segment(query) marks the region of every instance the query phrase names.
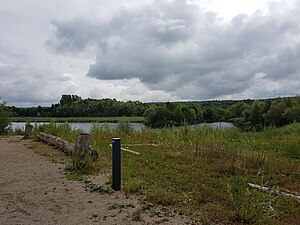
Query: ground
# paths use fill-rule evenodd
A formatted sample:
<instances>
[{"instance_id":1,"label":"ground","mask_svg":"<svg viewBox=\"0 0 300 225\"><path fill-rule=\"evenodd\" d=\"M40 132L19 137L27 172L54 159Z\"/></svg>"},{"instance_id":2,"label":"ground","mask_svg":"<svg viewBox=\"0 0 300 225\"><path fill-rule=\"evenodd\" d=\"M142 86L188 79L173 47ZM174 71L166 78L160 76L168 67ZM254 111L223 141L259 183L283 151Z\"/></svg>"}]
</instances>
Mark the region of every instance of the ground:
<instances>
[{"instance_id":1,"label":"ground","mask_svg":"<svg viewBox=\"0 0 300 225\"><path fill-rule=\"evenodd\" d=\"M64 169L67 158L57 150L45 144L35 142L32 140L24 140L19 136L11 137L0 137L0 225L35 225L39 224L51 225L49 224L58 225L113 224L198 224L170 209L157 206L147 203L147 207L137 196L127 196L122 192L115 192L111 194L101 194L98 192L90 192L85 190L83 182L68 180ZM103 181L103 176L99 175L98 180ZM97 176L92 179L97 181Z\"/></svg>"}]
</instances>

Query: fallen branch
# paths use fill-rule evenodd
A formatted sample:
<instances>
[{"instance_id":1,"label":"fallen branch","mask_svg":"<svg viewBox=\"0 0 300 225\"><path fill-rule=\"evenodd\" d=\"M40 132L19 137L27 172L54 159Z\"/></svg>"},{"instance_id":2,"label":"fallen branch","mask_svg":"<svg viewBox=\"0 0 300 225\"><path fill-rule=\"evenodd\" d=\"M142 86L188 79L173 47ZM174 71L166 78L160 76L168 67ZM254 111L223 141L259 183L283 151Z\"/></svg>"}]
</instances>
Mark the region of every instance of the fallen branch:
<instances>
[{"instance_id":1,"label":"fallen branch","mask_svg":"<svg viewBox=\"0 0 300 225\"><path fill-rule=\"evenodd\" d=\"M142 153L138 152L124 148L121 147L122 152L123 151L130 152L130 153L139 155ZM112 147L112 144L108 145L111 147Z\"/></svg>"},{"instance_id":2,"label":"fallen branch","mask_svg":"<svg viewBox=\"0 0 300 225\"><path fill-rule=\"evenodd\" d=\"M295 195L290 193L284 192L277 190L271 189L273 188L266 187L251 183L248 183L248 186L252 188L257 189L261 191L273 194L285 196L295 198L300 200L300 196L299 195Z\"/></svg>"},{"instance_id":3,"label":"fallen branch","mask_svg":"<svg viewBox=\"0 0 300 225\"><path fill-rule=\"evenodd\" d=\"M148 144L125 144L123 145L129 147L133 147L148 146L152 146L157 147L160 145L156 144L150 144L152 143Z\"/></svg>"}]
</instances>

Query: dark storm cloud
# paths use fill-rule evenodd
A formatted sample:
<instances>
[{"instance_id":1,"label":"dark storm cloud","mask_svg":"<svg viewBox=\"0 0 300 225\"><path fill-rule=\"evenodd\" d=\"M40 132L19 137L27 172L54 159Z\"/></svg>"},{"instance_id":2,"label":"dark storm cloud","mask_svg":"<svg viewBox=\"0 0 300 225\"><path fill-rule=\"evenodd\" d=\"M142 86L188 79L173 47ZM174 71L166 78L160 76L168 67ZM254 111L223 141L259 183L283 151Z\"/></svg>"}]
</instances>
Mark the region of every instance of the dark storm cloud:
<instances>
[{"instance_id":1,"label":"dark storm cloud","mask_svg":"<svg viewBox=\"0 0 300 225\"><path fill-rule=\"evenodd\" d=\"M56 39L51 39L46 43L55 50L60 52L69 51L73 52L74 51L81 51L85 49L89 44L96 40L92 38L96 38L99 31L94 25L84 18L79 17L75 17L68 21L57 21L52 23L53 26L57 28L56 31Z\"/></svg>"},{"instance_id":2,"label":"dark storm cloud","mask_svg":"<svg viewBox=\"0 0 300 225\"><path fill-rule=\"evenodd\" d=\"M299 4L295 0L293 8L285 11L279 9L284 2L272 4L268 16L258 12L251 15L242 14L235 17L229 22L219 19L215 13L202 10L200 6L183 0L175 0L171 1L155 1L151 4L132 9L124 8L112 14L109 19L101 20L86 19L82 16L78 16L68 21L53 22L56 29L55 36L47 43L57 51L66 52L84 51L88 46L95 46L97 53L96 61L89 66L88 76L103 80L126 79L137 78L151 89L167 91L183 98L208 99L237 94L249 90L254 90L256 74L261 73L266 75L260 79L278 82L291 80L299 83L300 76L300 29ZM293 92L300 91L295 88Z\"/></svg>"}]
</instances>

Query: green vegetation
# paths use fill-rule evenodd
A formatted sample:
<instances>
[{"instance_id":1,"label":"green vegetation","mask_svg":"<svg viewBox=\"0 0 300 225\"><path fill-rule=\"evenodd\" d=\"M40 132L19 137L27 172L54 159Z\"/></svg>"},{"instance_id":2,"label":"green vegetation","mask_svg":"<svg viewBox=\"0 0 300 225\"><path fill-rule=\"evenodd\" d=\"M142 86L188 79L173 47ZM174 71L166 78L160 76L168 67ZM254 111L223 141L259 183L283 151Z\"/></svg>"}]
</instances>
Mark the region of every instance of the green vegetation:
<instances>
[{"instance_id":1,"label":"green vegetation","mask_svg":"<svg viewBox=\"0 0 300 225\"><path fill-rule=\"evenodd\" d=\"M27 108L22 108L10 107L11 111L15 117L141 117L145 110L145 104L138 101L132 101L122 102L115 99L83 99L76 95L63 95L59 103L54 104L50 107L40 107L42 106Z\"/></svg>"},{"instance_id":2,"label":"green vegetation","mask_svg":"<svg viewBox=\"0 0 300 225\"><path fill-rule=\"evenodd\" d=\"M92 148L98 152L99 158L93 162L93 172L100 171L106 174L111 172L111 142L113 137L120 137L125 147L141 153L137 155L122 151L122 173L123 191L132 194L142 194L147 202L173 207L186 214L199 219L205 224L276 224L297 224L300 219L300 201L292 198L267 194L250 188L246 185L249 182L282 190L297 194L300 189L300 123L295 123L279 128L269 127L260 132L244 132L234 129L215 130L207 126L192 129L188 126L156 130L150 129L143 129L139 131L128 130L128 125L120 125L118 129L112 130L105 126L94 125L91 131L92 139ZM52 125L43 126L43 130L71 141L75 139L76 132L62 125ZM254 118L255 112L260 110L262 105L256 102L253 106L253 112L249 111L249 118ZM236 110L237 115L244 112Z\"/></svg>"},{"instance_id":3,"label":"green vegetation","mask_svg":"<svg viewBox=\"0 0 300 225\"><path fill-rule=\"evenodd\" d=\"M55 117L57 122L143 122L147 125L154 128L160 128L176 126L181 126L185 124L196 124L204 122L231 122L243 130L250 131L260 131L269 126L280 127L295 122L300 122L300 96L271 99L253 100L246 100L232 101L234 100L220 101L190 102L144 103L137 101L132 101L122 102L115 99L83 99L76 95L63 95L59 103L54 104L50 107L39 107L23 108L9 107L10 112L14 117L14 121L22 121L26 120L37 121L48 121Z\"/></svg>"},{"instance_id":4,"label":"green vegetation","mask_svg":"<svg viewBox=\"0 0 300 225\"><path fill-rule=\"evenodd\" d=\"M203 122L215 122L228 121L233 123L241 129L249 131L261 131L267 126L271 126L280 127L295 122L300 122L300 97L286 97L288 98L283 98L249 101L245 100L241 101L214 101L208 104L210 102L200 103L202 102L182 103L170 103L153 105L146 110L144 114L145 120L145 124L151 127L161 127L180 126L184 124L195 124Z\"/></svg>"},{"instance_id":5,"label":"green vegetation","mask_svg":"<svg viewBox=\"0 0 300 225\"><path fill-rule=\"evenodd\" d=\"M164 105L154 105L149 108L145 111L143 115L145 118L145 124L149 126L154 128L163 127L180 126L186 124L196 124L204 122L203 117L203 112L201 108L194 105L189 106L180 104L176 105L171 103L167 103Z\"/></svg>"},{"instance_id":6,"label":"green vegetation","mask_svg":"<svg viewBox=\"0 0 300 225\"><path fill-rule=\"evenodd\" d=\"M9 112L8 113L7 109L5 105L5 102L0 102L0 135L2 135L8 132L7 131L7 130L10 123ZM1 101L1 97L0 99Z\"/></svg>"}]
</instances>

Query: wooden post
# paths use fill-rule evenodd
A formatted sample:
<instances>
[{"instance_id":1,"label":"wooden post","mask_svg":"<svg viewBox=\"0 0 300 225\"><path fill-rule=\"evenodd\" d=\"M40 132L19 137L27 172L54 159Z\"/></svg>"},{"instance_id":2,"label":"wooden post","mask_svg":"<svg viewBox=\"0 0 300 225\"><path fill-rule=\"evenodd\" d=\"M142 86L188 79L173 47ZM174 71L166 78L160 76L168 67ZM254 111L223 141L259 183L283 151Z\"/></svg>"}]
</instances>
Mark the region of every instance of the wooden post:
<instances>
[{"instance_id":1,"label":"wooden post","mask_svg":"<svg viewBox=\"0 0 300 225\"><path fill-rule=\"evenodd\" d=\"M23 138L26 139L30 137L32 133L33 126L29 123L26 123L25 128L25 133Z\"/></svg>"},{"instance_id":2,"label":"wooden post","mask_svg":"<svg viewBox=\"0 0 300 225\"><path fill-rule=\"evenodd\" d=\"M74 156L78 159L82 160L88 153L89 155L90 149L90 142L91 138L90 134L79 134L77 137L77 138L74 150Z\"/></svg>"}]
</instances>

